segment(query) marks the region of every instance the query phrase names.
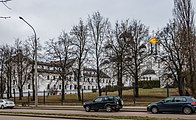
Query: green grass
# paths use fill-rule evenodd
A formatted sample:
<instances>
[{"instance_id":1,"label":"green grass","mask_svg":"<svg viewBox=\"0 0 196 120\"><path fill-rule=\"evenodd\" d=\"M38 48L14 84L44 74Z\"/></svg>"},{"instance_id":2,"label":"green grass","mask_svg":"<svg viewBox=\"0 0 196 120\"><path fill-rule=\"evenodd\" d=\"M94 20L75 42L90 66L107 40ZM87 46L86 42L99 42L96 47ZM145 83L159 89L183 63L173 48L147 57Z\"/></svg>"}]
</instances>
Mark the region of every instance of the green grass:
<instances>
[{"instance_id":1,"label":"green grass","mask_svg":"<svg viewBox=\"0 0 196 120\"><path fill-rule=\"evenodd\" d=\"M45 116L49 118L50 118L50 116L54 117L55 115L58 119L58 117L71 118L81 118L79 119L84 118L84 119L87 118L103 118L118 119L116 120L122 119L137 120L183 120L185 119L180 119L164 118L157 118L149 117L145 116L147 117L135 116L109 116L97 115L93 115L77 114L68 114L54 113L50 114L52 113L44 113L28 112L13 112L3 111L0 113L9 114L13 114L18 115L22 114L23 115L34 115L34 117L39 116L37 117L41 116Z\"/></svg>"},{"instance_id":2,"label":"green grass","mask_svg":"<svg viewBox=\"0 0 196 120\"><path fill-rule=\"evenodd\" d=\"M166 97L167 95L167 90L164 88L155 88L151 89L139 89L139 97L135 98L136 102L136 104L133 104L133 91L132 89L128 90L124 90L123 93L123 100L125 105L132 105L141 106L145 106L150 103L153 102L158 101ZM67 105L81 105L82 102L80 101L78 101L77 94L66 94L64 104ZM52 95L50 96L45 96L45 100L46 104L51 104L60 105L61 103L61 96L59 95ZM84 93L83 96L83 101L87 101L92 100L97 96L98 96L98 92L93 92L95 93ZM22 100L18 100L18 98L16 98L16 104L28 103L28 97L23 97ZM170 96L178 95L178 92L176 88L170 88L169 91ZM118 95L118 92L116 91L114 92L107 92L107 95ZM39 97L39 104L43 104L44 99L43 95L42 97ZM33 103L35 102L31 101L31 96L29 100L30 100L31 104L35 104ZM106 93L104 92L102 92L102 95L106 95Z\"/></svg>"}]
</instances>

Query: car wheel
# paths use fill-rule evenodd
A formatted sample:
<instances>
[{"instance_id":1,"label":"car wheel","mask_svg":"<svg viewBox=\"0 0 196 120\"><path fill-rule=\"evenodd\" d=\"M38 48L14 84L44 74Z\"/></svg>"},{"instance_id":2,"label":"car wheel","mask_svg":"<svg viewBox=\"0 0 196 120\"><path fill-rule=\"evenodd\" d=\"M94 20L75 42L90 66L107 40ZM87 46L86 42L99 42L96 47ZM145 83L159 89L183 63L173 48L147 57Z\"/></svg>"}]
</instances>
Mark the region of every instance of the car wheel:
<instances>
[{"instance_id":1,"label":"car wheel","mask_svg":"<svg viewBox=\"0 0 196 120\"><path fill-rule=\"evenodd\" d=\"M1 105L1 109L4 109L4 105Z\"/></svg>"},{"instance_id":2,"label":"car wheel","mask_svg":"<svg viewBox=\"0 0 196 120\"><path fill-rule=\"evenodd\" d=\"M189 107L184 107L183 109L183 113L186 114L191 114L192 113L192 109Z\"/></svg>"},{"instance_id":3,"label":"car wheel","mask_svg":"<svg viewBox=\"0 0 196 120\"><path fill-rule=\"evenodd\" d=\"M106 106L106 111L109 112L113 111L112 110L112 107L109 105Z\"/></svg>"},{"instance_id":4,"label":"car wheel","mask_svg":"<svg viewBox=\"0 0 196 120\"><path fill-rule=\"evenodd\" d=\"M90 112L91 109L90 106L86 106L85 109L86 112Z\"/></svg>"},{"instance_id":5,"label":"car wheel","mask_svg":"<svg viewBox=\"0 0 196 120\"><path fill-rule=\"evenodd\" d=\"M155 114L159 112L158 108L156 107L152 107L151 110L152 113Z\"/></svg>"}]
</instances>

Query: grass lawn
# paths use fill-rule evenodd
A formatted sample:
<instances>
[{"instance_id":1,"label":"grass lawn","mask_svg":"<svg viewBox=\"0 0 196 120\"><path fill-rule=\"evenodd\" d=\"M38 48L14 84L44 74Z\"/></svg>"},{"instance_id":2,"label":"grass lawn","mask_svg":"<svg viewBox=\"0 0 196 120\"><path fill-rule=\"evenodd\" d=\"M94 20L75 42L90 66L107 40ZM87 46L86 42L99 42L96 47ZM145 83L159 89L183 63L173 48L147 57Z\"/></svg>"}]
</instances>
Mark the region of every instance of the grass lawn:
<instances>
[{"instance_id":1,"label":"grass lawn","mask_svg":"<svg viewBox=\"0 0 196 120\"><path fill-rule=\"evenodd\" d=\"M155 88L151 89L139 89L139 97L134 99L136 100L135 105L134 102L133 95L133 91L132 89L128 90L124 90L123 93L123 97L124 105L130 105L135 106L133 105L140 106L145 106L150 103L153 102L158 101L166 97L167 95L167 89L165 88ZM66 94L65 97L64 104L67 105L80 105L82 104L81 100L80 103L77 98L77 94ZM45 96L45 100L45 104L49 104L60 105L61 103L61 96L59 95L52 95L50 96ZM98 92L93 92L95 93L84 93L83 96L83 101L87 101L92 100L97 96L98 96ZM16 104L28 103L28 97L23 97L22 100L18 100L18 98L16 98ZM176 88L170 88L169 91L169 95L171 96L178 95L178 92ZM43 104L44 102L44 97L42 96L41 96L37 99L39 99L39 104ZM107 95L118 95L118 92L116 91L114 92L107 92ZM31 97L29 97L30 104L35 104L33 103L35 102L31 101ZM104 92L102 92L102 95L106 95L106 93Z\"/></svg>"}]
</instances>

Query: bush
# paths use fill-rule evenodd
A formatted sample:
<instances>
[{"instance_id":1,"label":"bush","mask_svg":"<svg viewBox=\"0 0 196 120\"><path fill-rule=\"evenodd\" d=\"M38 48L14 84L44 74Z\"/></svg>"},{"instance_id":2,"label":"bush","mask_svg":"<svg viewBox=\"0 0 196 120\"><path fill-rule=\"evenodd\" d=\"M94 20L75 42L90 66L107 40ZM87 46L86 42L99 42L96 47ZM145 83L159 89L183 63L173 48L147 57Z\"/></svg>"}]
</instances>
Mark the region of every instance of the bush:
<instances>
[{"instance_id":1,"label":"bush","mask_svg":"<svg viewBox=\"0 0 196 120\"><path fill-rule=\"evenodd\" d=\"M140 88L148 89L155 88L160 88L160 81L156 80L152 80L150 81L139 81L138 83Z\"/></svg>"},{"instance_id":2,"label":"bush","mask_svg":"<svg viewBox=\"0 0 196 120\"><path fill-rule=\"evenodd\" d=\"M113 85L113 87L110 85L105 86L107 87L102 88L102 92L107 92L105 91L110 92L114 92L115 91L115 87Z\"/></svg>"}]
</instances>

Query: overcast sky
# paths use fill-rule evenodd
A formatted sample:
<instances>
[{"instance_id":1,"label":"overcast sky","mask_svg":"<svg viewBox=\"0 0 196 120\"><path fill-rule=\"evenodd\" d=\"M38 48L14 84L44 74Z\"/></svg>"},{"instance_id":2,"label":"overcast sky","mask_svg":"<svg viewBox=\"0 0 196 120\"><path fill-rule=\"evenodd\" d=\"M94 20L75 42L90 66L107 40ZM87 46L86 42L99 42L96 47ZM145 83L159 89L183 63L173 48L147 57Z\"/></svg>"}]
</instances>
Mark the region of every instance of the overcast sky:
<instances>
[{"instance_id":1,"label":"overcast sky","mask_svg":"<svg viewBox=\"0 0 196 120\"><path fill-rule=\"evenodd\" d=\"M7 3L11 10L7 9L3 4L0 4L0 16L11 16L11 19L0 19L0 45L5 44L9 44L13 45L15 40L15 39L19 38L21 40L25 40L29 36L34 35L32 29L28 26L21 20L17 17L21 16L27 21L35 28L37 35L40 39L42 44L49 39L53 38L57 38L63 30L69 33L73 25L77 25L80 19L86 21L88 15L92 15L94 12L99 11L101 15L109 19L113 25L118 20L134 19L141 20L142 23L149 27L151 31L159 29L165 26L168 21L172 18L173 0L13 0ZM192 0L194 8L196 5L196 1Z\"/></svg>"}]
</instances>

